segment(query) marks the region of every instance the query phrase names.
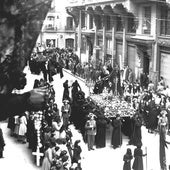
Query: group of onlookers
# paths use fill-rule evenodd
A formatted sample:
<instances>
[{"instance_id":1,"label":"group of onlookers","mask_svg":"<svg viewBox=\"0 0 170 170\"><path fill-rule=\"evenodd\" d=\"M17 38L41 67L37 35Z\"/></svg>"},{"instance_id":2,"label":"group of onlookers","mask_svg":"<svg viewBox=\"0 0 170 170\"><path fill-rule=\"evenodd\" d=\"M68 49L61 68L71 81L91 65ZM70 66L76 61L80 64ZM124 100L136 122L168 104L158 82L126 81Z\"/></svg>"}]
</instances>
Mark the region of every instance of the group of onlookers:
<instances>
[{"instance_id":1,"label":"group of onlookers","mask_svg":"<svg viewBox=\"0 0 170 170\"><path fill-rule=\"evenodd\" d=\"M43 116L40 131L40 139L42 146L39 151L45 154L41 160L42 170L64 170L69 169L73 170L77 168L77 169L81 170L81 162L80 164L81 157L80 155L82 151L79 144L81 140L77 140L73 142L72 137L72 133L70 127L70 120L69 118L71 113L70 100L67 95L63 95L63 104L60 111L55 100L55 92L52 85L51 85L41 78L40 80L36 79L34 83L34 88L45 86L48 86L48 98L44 106L44 110L36 112L25 113L21 116L17 116L9 118L8 126L11 130L11 135L16 137L19 142L24 143L28 143L28 147L34 152L36 151L38 143L37 134L35 127L35 120L37 117L37 113L41 112ZM73 89L73 97L77 87L75 84L79 82L74 82Z\"/></svg>"}]
</instances>

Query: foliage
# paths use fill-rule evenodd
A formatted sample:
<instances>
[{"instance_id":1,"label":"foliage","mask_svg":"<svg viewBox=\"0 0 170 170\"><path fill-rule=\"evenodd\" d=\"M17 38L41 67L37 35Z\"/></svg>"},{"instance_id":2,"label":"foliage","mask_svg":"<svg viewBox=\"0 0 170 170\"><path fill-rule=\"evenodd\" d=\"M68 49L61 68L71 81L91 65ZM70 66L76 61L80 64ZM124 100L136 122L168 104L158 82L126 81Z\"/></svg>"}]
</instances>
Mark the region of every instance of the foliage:
<instances>
[{"instance_id":1,"label":"foliage","mask_svg":"<svg viewBox=\"0 0 170 170\"><path fill-rule=\"evenodd\" d=\"M2 94L3 86L7 87L7 92L11 92L15 88L20 89L24 87L25 81L25 76L22 72L29 58L33 48L34 47L38 36L41 30L42 25L47 13L50 8L51 4L51 0L28 0L30 1L24 0L1 0L0 11L0 72L0 82L1 92Z\"/></svg>"}]
</instances>

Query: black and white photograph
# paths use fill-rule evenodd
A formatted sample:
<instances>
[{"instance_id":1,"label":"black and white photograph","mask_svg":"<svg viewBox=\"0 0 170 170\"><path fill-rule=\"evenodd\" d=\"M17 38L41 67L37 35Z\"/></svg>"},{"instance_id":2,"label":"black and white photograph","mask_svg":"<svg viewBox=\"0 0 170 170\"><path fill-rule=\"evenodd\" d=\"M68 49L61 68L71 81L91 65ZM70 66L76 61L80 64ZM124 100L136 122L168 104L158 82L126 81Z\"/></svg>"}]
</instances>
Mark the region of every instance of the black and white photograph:
<instances>
[{"instance_id":1,"label":"black and white photograph","mask_svg":"<svg viewBox=\"0 0 170 170\"><path fill-rule=\"evenodd\" d=\"M0 0L0 170L108 170L170 170L170 0L39 0Z\"/></svg>"}]
</instances>

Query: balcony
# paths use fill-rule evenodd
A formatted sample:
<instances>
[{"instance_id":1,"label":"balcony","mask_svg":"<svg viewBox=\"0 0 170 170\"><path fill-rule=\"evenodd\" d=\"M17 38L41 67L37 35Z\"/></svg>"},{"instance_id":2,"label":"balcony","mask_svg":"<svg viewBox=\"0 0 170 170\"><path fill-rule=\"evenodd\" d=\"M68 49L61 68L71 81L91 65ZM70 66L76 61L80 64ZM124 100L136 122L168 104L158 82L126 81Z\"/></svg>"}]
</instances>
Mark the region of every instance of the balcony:
<instances>
[{"instance_id":1,"label":"balcony","mask_svg":"<svg viewBox=\"0 0 170 170\"><path fill-rule=\"evenodd\" d=\"M74 32L75 30L75 28L74 27L66 26L65 27L65 31L70 32Z\"/></svg>"},{"instance_id":2,"label":"balcony","mask_svg":"<svg viewBox=\"0 0 170 170\"><path fill-rule=\"evenodd\" d=\"M56 32L57 31L57 27L52 26L48 27L50 26L45 26L43 29L44 32Z\"/></svg>"},{"instance_id":3,"label":"balcony","mask_svg":"<svg viewBox=\"0 0 170 170\"><path fill-rule=\"evenodd\" d=\"M82 6L83 5L85 0L68 0L68 5L69 7L74 6Z\"/></svg>"},{"instance_id":4,"label":"balcony","mask_svg":"<svg viewBox=\"0 0 170 170\"><path fill-rule=\"evenodd\" d=\"M80 6L90 4L103 3L107 2L107 3L111 2L109 3L118 2L125 2L125 0L68 0L69 7L70 6Z\"/></svg>"}]
</instances>

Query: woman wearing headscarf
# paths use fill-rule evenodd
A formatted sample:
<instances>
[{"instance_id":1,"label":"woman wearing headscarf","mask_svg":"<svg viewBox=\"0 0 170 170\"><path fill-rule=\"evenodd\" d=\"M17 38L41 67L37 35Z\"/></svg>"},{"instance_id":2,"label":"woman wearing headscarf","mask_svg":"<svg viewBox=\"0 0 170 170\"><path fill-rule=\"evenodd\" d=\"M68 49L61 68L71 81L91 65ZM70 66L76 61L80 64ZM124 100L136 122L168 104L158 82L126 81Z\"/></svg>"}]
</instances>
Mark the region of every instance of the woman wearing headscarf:
<instances>
[{"instance_id":1,"label":"woman wearing headscarf","mask_svg":"<svg viewBox=\"0 0 170 170\"><path fill-rule=\"evenodd\" d=\"M73 153L72 164L75 163L79 163L79 160L81 160L81 156L80 155L82 151L82 150L79 144L80 142L80 140L76 140L74 144Z\"/></svg>"},{"instance_id":2,"label":"woman wearing headscarf","mask_svg":"<svg viewBox=\"0 0 170 170\"><path fill-rule=\"evenodd\" d=\"M65 100L70 100L69 94L69 90L68 81L67 79L63 84L64 89L63 96L63 100L62 98L63 102Z\"/></svg>"},{"instance_id":3,"label":"woman wearing headscarf","mask_svg":"<svg viewBox=\"0 0 170 170\"><path fill-rule=\"evenodd\" d=\"M130 148L127 148L127 151L123 158L124 163L123 168L123 170L131 170L131 163L132 157L133 159L132 153Z\"/></svg>"}]
</instances>

